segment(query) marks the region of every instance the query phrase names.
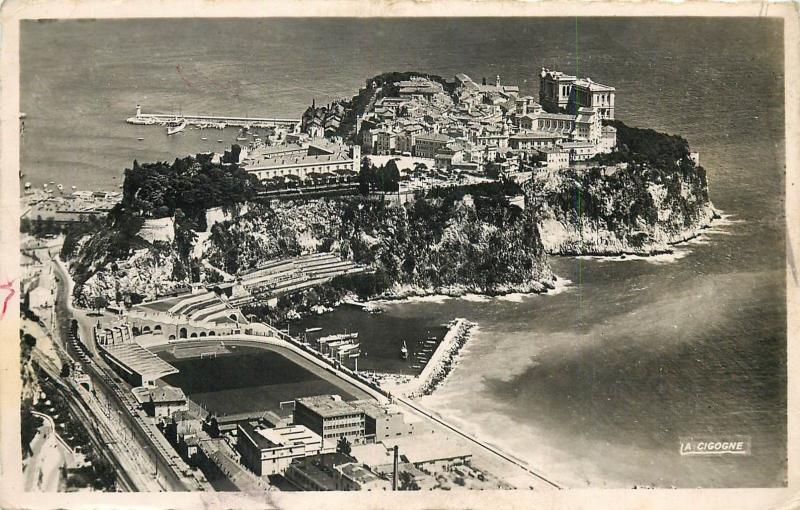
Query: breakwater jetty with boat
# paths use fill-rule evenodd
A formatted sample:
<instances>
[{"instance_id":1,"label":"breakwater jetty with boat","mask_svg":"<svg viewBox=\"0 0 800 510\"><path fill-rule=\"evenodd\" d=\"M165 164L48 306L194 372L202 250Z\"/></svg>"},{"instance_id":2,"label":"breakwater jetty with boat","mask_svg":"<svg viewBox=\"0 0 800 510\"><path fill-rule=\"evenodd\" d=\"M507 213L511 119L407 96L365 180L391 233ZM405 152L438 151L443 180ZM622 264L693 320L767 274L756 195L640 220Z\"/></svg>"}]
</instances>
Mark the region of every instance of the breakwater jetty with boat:
<instances>
[{"instance_id":1,"label":"breakwater jetty with boat","mask_svg":"<svg viewBox=\"0 0 800 510\"><path fill-rule=\"evenodd\" d=\"M470 337L472 331L476 324L463 318L457 318L451 322L448 332L439 344L420 374L414 378L390 388L385 388L396 394L411 398L415 398L431 394L445 379L455 364L457 356Z\"/></svg>"},{"instance_id":2,"label":"breakwater jetty with boat","mask_svg":"<svg viewBox=\"0 0 800 510\"><path fill-rule=\"evenodd\" d=\"M208 115L184 114L143 113L140 105L136 105L136 115L126 119L126 123L138 125L155 125L166 126L176 122L183 122L201 129L211 128L222 129L226 127L257 128L276 128L293 129L300 124L301 119L269 117L254 117L214 116Z\"/></svg>"}]
</instances>

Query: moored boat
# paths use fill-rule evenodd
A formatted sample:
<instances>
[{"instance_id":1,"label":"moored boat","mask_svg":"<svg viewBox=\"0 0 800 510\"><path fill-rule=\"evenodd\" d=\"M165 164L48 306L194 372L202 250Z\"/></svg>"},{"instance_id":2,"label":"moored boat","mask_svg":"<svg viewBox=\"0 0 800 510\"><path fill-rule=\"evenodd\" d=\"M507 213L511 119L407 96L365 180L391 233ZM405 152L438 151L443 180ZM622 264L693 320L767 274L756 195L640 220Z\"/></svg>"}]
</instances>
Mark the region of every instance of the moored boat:
<instances>
[{"instance_id":1,"label":"moored boat","mask_svg":"<svg viewBox=\"0 0 800 510\"><path fill-rule=\"evenodd\" d=\"M167 135L172 135L184 130L187 125L186 119L180 119L179 122L176 118L176 120L171 122L167 124Z\"/></svg>"}]
</instances>

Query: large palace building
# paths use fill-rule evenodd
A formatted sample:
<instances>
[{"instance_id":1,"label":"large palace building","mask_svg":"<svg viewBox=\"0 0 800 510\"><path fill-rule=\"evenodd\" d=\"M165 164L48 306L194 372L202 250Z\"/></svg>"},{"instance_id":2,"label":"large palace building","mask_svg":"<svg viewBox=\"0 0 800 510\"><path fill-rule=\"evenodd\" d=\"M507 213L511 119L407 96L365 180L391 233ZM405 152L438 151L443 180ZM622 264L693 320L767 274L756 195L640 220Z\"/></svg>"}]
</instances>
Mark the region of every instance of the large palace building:
<instances>
[{"instance_id":1,"label":"large palace building","mask_svg":"<svg viewBox=\"0 0 800 510\"><path fill-rule=\"evenodd\" d=\"M542 67L540 75L539 103L547 110L554 113L564 111L575 114L582 108L590 108L596 111L600 119L614 119L615 99L615 88L592 81L591 78L579 78Z\"/></svg>"}]
</instances>

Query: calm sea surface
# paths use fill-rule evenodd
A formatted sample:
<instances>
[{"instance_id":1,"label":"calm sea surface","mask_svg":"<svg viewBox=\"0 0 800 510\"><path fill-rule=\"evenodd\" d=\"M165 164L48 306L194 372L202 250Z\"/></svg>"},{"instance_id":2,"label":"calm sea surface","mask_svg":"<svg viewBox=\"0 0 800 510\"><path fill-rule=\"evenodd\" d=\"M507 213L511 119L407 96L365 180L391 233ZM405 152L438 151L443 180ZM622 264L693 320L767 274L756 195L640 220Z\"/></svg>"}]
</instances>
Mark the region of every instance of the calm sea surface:
<instances>
[{"instance_id":1,"label":"calm sea surface","mask_svg":"<svg viewBox=\"0 0 800 510\"><path fill-rule=\"evenodd\" d=\"M784 154L782 25L767 20L453 20L332 20L47 22L25 23L22 32L22 109L27 115L22 158L23 180L37 185L50 181L86 188L116 189L132 160L166 160L233 142L236 131L189 131L167 138L162 127L129 126L124 121L140 102L145 111L298 116L314 97L318 103L352 95L367 77L389 70L420 70L450 77L459 72L519 84L524 92L536 94L538 67L549 65L617 86L617 116L627 122L687 137L708 171L712 200L729 218L697 242L684 247L676 260L619 261L560 258L552 260L557 274L572 283L557 295L485 300L448 300L390 305L381 322L408 325L415 332L427 331L461 315L481 325L446 384L424 403L470 430L486 437L558 479L573 486L781 486L786 476L786 327L784 256ZM752 438L751 457L686 458L678 455L679 437L696 434L745 434ZM383 332L388 357L405 333L400 325ZM354 323L337 312L328 316L332 330Z\"/></svg>"}]
</instances>

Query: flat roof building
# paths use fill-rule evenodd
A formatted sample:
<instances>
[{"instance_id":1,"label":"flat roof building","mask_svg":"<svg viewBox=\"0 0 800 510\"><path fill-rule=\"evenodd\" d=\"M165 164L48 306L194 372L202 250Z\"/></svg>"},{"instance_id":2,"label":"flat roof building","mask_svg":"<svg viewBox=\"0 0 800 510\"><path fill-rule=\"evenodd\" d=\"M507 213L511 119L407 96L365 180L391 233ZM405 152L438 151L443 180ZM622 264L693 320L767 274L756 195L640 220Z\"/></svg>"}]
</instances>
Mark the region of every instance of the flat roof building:
<instances>
[{"instance_id":1,"label":"flat roof building","mask_svg":"<svg viewBox=\"0 0 800 510\"><path fill-rule=\"evenodd\" d=\"M339 453L327 453L294 459L286 470L284 475L286 479L301 490L312 491L338 491L335 473L335 466L351 463L354 459L350 456Z\"/></svg>"},{"instance_id":2,"label":"flat roof building","mask_svg":"<svg viewBox=\"0 0 800 510\"><path fill-rule=\"evenodd\" d=\"M237 448L241 456L242 464L259 476L279 474L283 474L293 459L329 452L335 450L333 446L326 448L321 437L304 426L299 425L271 428L256 428L248 422L239 422L237 429Z\"/></svg>"},{"instance_id":3,"label":"flat roof building","mask_svg":"<svg viewBox=\"0 0 800 510\"><path fill-rule=\"evenodd\" d=\"M362 490L369 491L387 491L392 489L391 483L386 479L381 477L368 468L355 462L338 465L334 467L337 490L346 491L358 491Z\"/></svg>"},{"instance_id":4,"label":"flat roof building","mask_svg":"<svg viewBox=\"0 0 800 510\"><path fill-rule=\"evenodd\" d=\"M294 424L303 425L321 436L323 440L336 442L340 437L346 437L351 443L359 442L363 439L365 428L365 419L363 411L342 400L339 395L321 395L296 399L293 417Z\"/></svg>"},{"instance_id":5,"label":"flat roof building","mask_svg":"<svg viewBox=\"0 0 800 510\"><path fill-rule=\"evenodd\" d=\"M433 429L421 420L412 420L406 421L407 415L395 404L381 405L376 402L365 400L360 400L349 403L354 407L364 411L365 427L365 438L378 442L388 438L400 437L423 433L431 433Z\"/></svg>"}]
</instances>

